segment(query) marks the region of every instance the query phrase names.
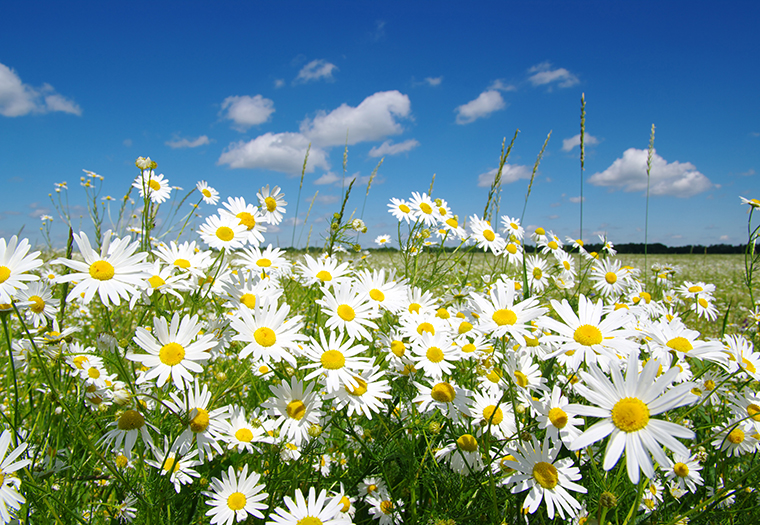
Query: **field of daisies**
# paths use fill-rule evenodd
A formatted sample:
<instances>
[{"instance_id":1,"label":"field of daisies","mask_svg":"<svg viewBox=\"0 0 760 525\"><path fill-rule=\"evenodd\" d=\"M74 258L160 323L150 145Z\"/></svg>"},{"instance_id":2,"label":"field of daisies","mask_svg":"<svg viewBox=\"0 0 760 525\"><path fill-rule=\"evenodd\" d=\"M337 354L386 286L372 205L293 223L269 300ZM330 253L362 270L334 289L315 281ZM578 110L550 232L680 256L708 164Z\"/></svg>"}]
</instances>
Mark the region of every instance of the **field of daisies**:
<instances>
[{"instance_id":1,"label":"field of daisies","mask_svg":"<svg viewBox=\"0 0 760 525\"><path fill-rule=\"evenodd\" d=\"M759 509L760 355L754 348L760 311L755 308L753 275L757 259L752 214L760 202L748 201L750 237L738 297L667 265L626 266L605 237L597 254L581 241L540 229L525 231L519 218L498 212L498 187L491 187L483 216L462 217L431 189L391 199L387 211L399 222L396 232L371 232L352 212L363 197L349 187L314 251L278 249L267 237L267 227L280 225L290 210L279 187L224 199L204 180L182 198L149 158L137 158L137 176L122 201L99 198L100 175L87 171L81 182L90 203L91 226L71 228L68 241L49 238L51 218L42 218L49 247L37 249L18 236L0 239L0 317L3 326L0 372L0 519L3 523L154 524L265 523L274 525L544 523L745 523ZM69 224L65 182L52 194L62 221Z\"/></svg>"}]
</instances>

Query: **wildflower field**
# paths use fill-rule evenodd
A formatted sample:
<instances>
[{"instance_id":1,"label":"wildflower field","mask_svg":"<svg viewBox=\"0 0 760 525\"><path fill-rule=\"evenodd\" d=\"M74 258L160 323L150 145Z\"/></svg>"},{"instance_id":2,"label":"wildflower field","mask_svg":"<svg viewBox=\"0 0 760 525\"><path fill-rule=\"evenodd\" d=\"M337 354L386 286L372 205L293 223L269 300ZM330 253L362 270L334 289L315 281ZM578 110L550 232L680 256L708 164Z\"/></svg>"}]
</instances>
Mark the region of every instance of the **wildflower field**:
<instances>
[{"instance_id":1,"label":"wildflower field","mask_svg":"<svg viewBox=\"0 0 760 525\"><path fill-rule=\"evenodd\" d=\"M746 523L759 508L760 354L755 349L760 311L755 306L753 212L760 202L750 201L748 252L745 256L617 256L609 238L598 253L585 250L583 241L545 230L524 231L520 218L498 212L498 174L481 215L459 216L433 188L391 199L387 210L398 222L397 232L373 232L349 212L366 196L345 188L342 204L312 251L276 248L267 237L267 225L278 225L291 210L279 188L266 186L257 193L223 198L205 181L180 198L152 160L140 157L135 180L122 200L102 203L98 188L103 177L88 171L82 179L92 222L85 231L72 227L65 250L51 235L50 218L42 225L49 247L37 250L18 236L0 240L0 318L3 324L0 459L0 520L4 523L156 524L261 523L303 525L364 523L397 524L552 523ZM53 195L62 220L69 223L65 183Z\"/></svg>"}]
</instances>

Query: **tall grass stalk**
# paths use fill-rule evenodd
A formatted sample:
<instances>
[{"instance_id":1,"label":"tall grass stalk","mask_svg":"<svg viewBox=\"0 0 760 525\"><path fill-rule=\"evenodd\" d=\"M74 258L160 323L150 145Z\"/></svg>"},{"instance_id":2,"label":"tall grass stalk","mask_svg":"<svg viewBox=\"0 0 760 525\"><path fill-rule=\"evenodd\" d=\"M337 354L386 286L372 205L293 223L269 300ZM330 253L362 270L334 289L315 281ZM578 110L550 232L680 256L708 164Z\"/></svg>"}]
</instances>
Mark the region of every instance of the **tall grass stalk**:
<instances>
[{"instance_id":1,"label":"tall grass stalk","mask_svg":"<svg viewBox=\"0 0 760 525\"><path fill-rule=\"evenodd\" d=\"M299 234L298 244L300 244L300 239L306 224L308 221L314 203L318 195L319 191L317 190L314 195L312 199L306 215L302 226L301 231Z\"/></svg>"},{"instance_id":2,"label":"tall grass stalk","mask_svg":"<svg viewBox=\"0 0 760 525\"><path fill-rule=\"evenodd\" d=\"M301 175L295 211L292 236L291 246L295 248L295 237L300 199L304 178L306 168L311 145L309 142L305 156Z\"/></svg>"},{"instance_id":3,"label":"tall grass stalk","mask_svg":"<svg viewBox=\"0 0 760 525\"><path fill-rule=\"evenodd\" d=\"M484 220L488 220L489 214L489 208L496 192L501 188L501 179L504 167L511 152L511 150L520 131L519 129L516 129L515 133L510 143L505 152L506 137L503 138L501 153L500 154L499 165L493 181L489 190L486 203L483 214Z\"/></svg>"},{"instance_id":4,"label":"tall grass stalk","mask_svg":"<svg viewBox=\"0 0 760 525\"><path fill-rule=\"evenodd\" d=\"M645 229L644 250L645 260L644 265L646 274L648 277L649 269L647 262L648 254L648 213L649 207L650 185L650 180L652 161L654 150L655 126L653 122L651 129L647 161L647 184L646 195L645 218Z\"/></svg>"},{"instance_id":5,"label":"tall grass stalk","mask_svg":"<svg viewBox=\"0 0 760 525\"><path fill-rule=\"evenodd\" d=\"M523 222L528 202L535 176L543 155L546 147L550 139L553 130L550 130L540 151L534 165L528 188L526 194L524 206L521 217L521 224Z\"/></svg>"},{"instance_id":6,"label":"tall grass stalk","mask_svg":"<svg viewBox=\"0 0 760 525\"><path fill-rule=\"evenodd\" d=\"M581 101L580 139L580 216L579 235L578 239L582 241L583 239L583 206L584 202L583 187L583 182L585 167L585 93L582 92Z\"/></svg>"},{"instance_id":7,"label":"tall grass stalk","mask_svg":"<svg viewBox=\"0 0 760 525\"><path fill-rule=\"evenodd\" d=\"M432 177L431 182L429 189L428 196L432 196L432 193L436 176L436 173L434 173Z\"/></svg>"}]
</instances>

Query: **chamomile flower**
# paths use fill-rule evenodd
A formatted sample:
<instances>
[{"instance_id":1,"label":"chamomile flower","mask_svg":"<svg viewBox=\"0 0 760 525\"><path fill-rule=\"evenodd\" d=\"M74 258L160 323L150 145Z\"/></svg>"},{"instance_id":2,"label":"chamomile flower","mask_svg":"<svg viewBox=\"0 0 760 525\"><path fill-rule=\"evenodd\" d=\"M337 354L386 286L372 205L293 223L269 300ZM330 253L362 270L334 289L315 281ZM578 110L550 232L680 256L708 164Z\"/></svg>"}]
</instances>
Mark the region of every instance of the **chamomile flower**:
<instances>
[{"instance_id":1,"label":"chamomile flower","mask_svg":"<svg viewBox=\"0 0 760 525\"><path fill-rule=\"evenodd\" d=\"M367 345L355 344L353 338L346 339L342 333L329 331L329 340L324 331L321 327L319 333L319 341L313 338L305 346L301 354L312 362L302 368L307 369L317 369L304 377L305 381L322 376L327 392L331 393L344 387L354 389L360 386L359 382L353 378L361 371L369 366L368 359L360 356L367 349Z\"/></svg>"},{"instance_id":2,"label":"chamomile flower","mask_svg":"<svg viewBox=\"0 0 760 525\"><path fill-rule=\"evenodd\" d=\"M693 431L675 423L651 417L690 403L690 383L683 383L670 388L679 370L672 368L654 381L660 365L657 360L650 358L639 375L638 350L629 353L625 380L617 367L611 367L612 381L604 375L596 365L589 365L589 372L581 372L585 385L577 384L574 389L595 406L572 405L573 411L577 414L603 419L584 431L571 445L570 450L579 450L610 436L603 463L604 470L611 471L625 450L628 476L633 483L638 483L641 470L650 479L654 478L654 470L650 453L661 466L668 462L661 445L665 445L675 453L684 456L689 456L688 449L675 438L693 439L695 435Z\"/></svg>"},{"instance_id":3,"label":"chamomile flower","mask_svg":"<svg viewBox=\"0 0 760 525\"><path fill-rule=\"evenodd\" d=\"M437 221L435 204L429 196L425 193L413 192L409 204L414 214L414 218L423 222L426 226L433 227L436 225Z\"/></svg>"},{"instance_id":4,"label":"chamomile flower","mask_svg":"<svg viewBox=\"0 0 760 525\"><path fill-rule=\"evenodd\" d=\"M401 511L404 505L403 500L397 500L393 498L386 492L379 492L367 498L367 503L371 506L369 510L369 514L382 525L397 525L403 522L402 520Z\"/></svg>"},{"instance_id":5,"label":"chamomile flower","mask_svg":"<svg viewBox=\"0 0 760 525\"><path fill-rule=\"evenodd\" d=\"M172 190L167 179L165 179L163 174L156 175L152 169L147 169L137 176L132 185L139 190L140 197L144 198L149 198L153 203L160 204L168 199Z\"/></svg>"},{"instance_id":6,"label":"chamomile flower","mask_svg":"<svg viewBox=\"0 0 760 525\"><path fill-rule=\"evenodd\" d=\"M176 387L181 390L194 381L192 373L202 373L203 367L199 364L209 359L208 351L217 344L212 333L200 335L201 327L197 315L180 317L179 313L175 312L169 325L164 317L154 317L154 329L152 333L141 327L137 328L134 342L149 354L128 354L126 358L138 362L151 369L137 380L138 384L156 379L156 385L161 387L171 378Z\"/></svg>"},{"instance_id":7,"label":"chamomile flower","mask_svg":"<svg viewBox=\"0 0 760 525\"><path fill-rule=\"evenodd\" d=\"M406 289L404 285L394 279L394 272L390 271L387 274L385 269L374 270L364 269L356 275L356 287L365 293L370 300L370 304L374 304L376 307L396 313L404 309L406 301Z\"/></svg>"},{"instance_id":8,"label":"chamomile flower","mask_svg":"<svg viewBox=\"0 0 760 525\"><path fill-rule=\"evenodd\" d=\"M147 257L147 253L135 253L139 246L139 241L130 244L130 236L111 241L111 233L109 229L103 236L103 243L99 253L92 248L86 233L72 234L85 262L58 257L54 262L72 268L73 272L58 277L55 282L77 282L68 295L69 301L83 293L83 300L85 304L89 303L97 292L104 306L120 304L120 299L129 300L130 296L137 293L137 288L145 277L150 264L141 262Z\"/></svg>"},{"instance_id":9,"label":"chamomile flower","mask_svg":"<svg viewBox=\"0 0 760 525\"><path fill-rule=\"evenodd\" d=\"M16 293L16 301L22 303L28 303L28 305L24 310L27 320L36 328L46 325L50 321L54 319L57 313L59 301L53 298L52 292L49 286L45 283L41 281L36 281L31 283L24 289L19 289Z\"/></svg>"},{"instance_id":10,"label":"chamomile flower","mask_svg":"<svg viewBox=\"0 0 760 525\"><path fill-rule=\"evenodd\" d=\"M263 250L257 247L251 248L247 248L238 253L236 263L241 265L248 270L255 272L263 278L268 277L276 277L289 272L292 265L285 257L285 252L278 248L274 247L270 244Z\"/></svg>"},{"instance_id":11,"label":"chamomile flower","mask_svg":"<svg viewBox=\"0 0 760 525\"><path fill-rule=\"evenodd\" d=\"M148 448L152 448L153 444L151 436L148 430L148 424L142 414L138 411L134 409L130 409L121 413L116 421L108 425L116 427L109 431L99 441L115 451L121 452L127 459L131 459L131 453L137 441L138 436L141 436L144 443Z\"/></svg>"},{"instance_id":12,"label":"chamomile flower","mask_svg":"<svg viewBox=\"0 0 760 525\"><path fill-rule=\"evenodd\" d=\"M212 507L205 515L212 517L211 524L221 524L230 525L234 522L244 521L250 515L263 520L265 515L260 511L267 509L267 505L261 502L269 496L261 491L266 487L259 483L260 475L255 472L248 473L247 463L237 476L234 466L230 465L227 471L222 473L221 479L213 477L210 484L210 490L202 493L209 498L206 503Z\"/></svg>"},{"instance_id":13,"label":"chamomile flower","mask_svg":"<svg viewBox=\"0 0 760 525\"><path fill-rule=\"evenodd\" d=\"M531 443L518 444L517 449L510 452L515 460L508 460L504 463L516 471L509 479L509 484L516 484L510 491L514 494L531 489L522 507L532 514L536 512L542 501L546 502L548 518L554 520L555 508L561 519L573 516L582 506L568 491L583 493L587 492L586 488L576 483L581 477L579 469L574 466L570 458L555 460L561 448L559 443L550 449L547 439L540 445L535 437L531 437Z\"/></svg>"},{"instance_id":14,"label":"chamomile flower","mask_svg":"<svg viewBox=\"0 0 760 525\"><path fill-rule=\"evenodd\" d=\"M447 462L452 470L461 474L468 474L471 472L477 472L483 469L484 466L479 446L481 446L476 437L470 434L462 434L452 443L450 443L436 452L435 455L436 460L442 460Z\"/></svg>"},{"instance_id":15,"label":"chamomile flower","mask_svg":"<svg viewBox=\"0 0 760 525\"><path fill-rule=\"evenodd\" d=\"M279 186L275 186L270 192L269 184L265 187L261 188L257 195L261 207L260 210L263 214L264 220L270 224L275 225L279 224L283 220L283 215L286 211L285 207L287 203L284 199L284 194L280 192Z\"/></svg>"},{"instance_id":16,"label":"chamomile flower","mask_svg":"<svg viewBox=\"0 0 760 525\"><path fill-rule=\"evenodd\" d=\"M170 245L160 244L152 251L154 255L165 262L175 270L181 273L188 273L198 277L204 276L207 269L212 264L211 252L207 251L202 251L197 248L195 241L189 242L185 242L179 245L174 241L170 241Z\"/></svg>"},{"instance_id":17,"label":"chamomile flower","mask_svg":"<svg viewBox=\"0 0 760 525\"><path fill-rule=\"evenodd\" d=\"M194 458L198 455L198 450L191 450L187 454L183 455L178 454L176 447L169 447L168 438L164 437L164 443L163 448L155 447L153 449L155 460L146 459L145 462L152 467L159 469L161 475L164 476L168 474L170 480L173 484L176 493L180 493L182 485L193 483L193 478L199 478L200 474L192 468L202 464Z\"/></svg>"},{"instance_id":18,"label":"chamomile flower","mask_svg":"<svg viewBox=\"0 0 760 525\"><path fill-rule=\"evenodd\" d=\"M0 436L0 519L5 523L9 523L15 514L26 501L23 495L18 492L21 482L19 478L9 475L14 472L29 465L31 462L27 459L18 459L27 450L27 443L21 443L6 456L8 452L11 440L11 430L4 430Z\"/></svg>"},{"instance_id":19,"label":"chamomile flower","mask_svg":"<svg viewBox=\"0 0 760 525\"><path fill-rule=\"evenodd\" d=\"M298 270L307 286L317 283L331 286L348 279L349 267L348 262L340 263L333 257L320 258L316 260L307 254L303 258L304 262L298 262Z\"/></svg>"},{"instance_id":20,"label":"chamomile flower","mask_svg":"<svg viewBox=\"0 0 760 525\"><path fill-rule=\"evenodd\" d=\"M354 375L352 379L356 386L346 384L326 397L335 399L335 407L339 410L345 406L349 417L355 414L363 413L368 419L372 420L372 413L378 413L383 407L383 400L392 398L389 392L391 388L382 371L375 365Z\"/></svg>"},{"instance_id":21,"label":"chamomile flower","mask_svg":"<svg viewBox=\"0 0 760 525\"><path fill-rule=\"evenodd\" d=\"M734 419L728 423L725 427L716 429L716 435L712 442L713 447L727 453L727 457L734 457L755 452L759 442L758 435L752 420Z\"/></svg>"},{"instance_id":22,"label":"chamomile flower","mask_svg":"<svg viewBox=\"0 0 760 525\"><path fill-rule=\"evenodd\" d=\"M344 505L340 494L330 498L324 489L317 495L315 488L311 486L306 499L300 489L296 489L294 502L289 496L284 496L284 502L287 509L278 506L274 512L270 513L267 525L352 525L352 520L349 516L345 516L341 511Z\"/></svg>"},{"instance_id":23,"label":"chamomile flower","mask_svg":"<svg viewBox=\"0 0 760 525\"><path fill-rule=\"evenodd\" d=\"M470 405L470 410L473 417L473 424L479 426L483 432L490 430L491 434L499 439L507 439L513 436L516 431L516 426L511 403L506 399L502 401L502 396L492 392L486 391L482 393L477 392L473 393L472 401Z\"/></svg>"},{"instance_id":24,"label":"chamomile flower","mask_svg":"<svg viewBox=\"0 0 760 525\"><path fill-rule=\"evenodd\" d=\"M266 221L264 217L256 206L246 202L242 197L230 197L223 205L225 209L219 209L220 214L233 216L238 220L240 225L244 226L246 230L245 238L247 243L257 248L264 240L263 234L267 229L265 225Z\"/></svg>"},{"instance_id":25,"label":"chamomile flower","mask_svg":"<svg viewBox=\"0 0 760 525\"><path fill-rule=\"evenodd\" d=\"M10 304L17 290L27 288L23 281L34 281L39 280L38 275L26 273L43 265L43 261L38 258L40 251L28 253L30 248L29 241L23 238L19 244L18 239L14 234L6 244L5 238L0 238L0 304Z\"/></svg>"},{"instance_id":26,"label":"chamomile flower","mask_svg":"<svg viewBox=\"0 0 760 525\"><path fill-rule=\"evenodd\" d=\"M621 263L614 259L608 258L603 260L595 262L591 268L591 279L594 283L594 288L600 292L605 297L609 297L616 298L623 294L628 282L628 274L627 270L623 269Z\"/></svg>"},{"instance_id":27,"label":"chamomile flower","mask_svg":"<svg viewBox=\"0 0 760 525\"><path fill-rule=\"evenodd\" d=\"M695 494L698 486L702 486L704 482L700 474L702 466L695 456L684 456L674 455L673 459L668 458L668 463L660 466L669 481L675 482L683 490L687 490Z\"/></svg>"},{"instance_id":28,"label":"chamomile flower","mask_svg":"<svg viewBox=\"0 0 760 525\"><path fill-rule=\"evenodd\" d=\"M240 453L246 451L249 453L254 453L254 445L257 443L273 443L272 439L267 433L267 425L259 419L249 420L243 407L237 406L230 408L230 416L228 421L225 421L225 431L223 439L227 442L229 451L235 449Z\"/></svg>"},{"instance_id":29,"label":"chamomile flower","mask_svg":"<svg viewBox=\"0 0 760 525\"><path fill-rule=\"evenodd\" d=\"M207 204L216 205L219 199L219 192L215 189L209 186L207 182L203 180L197 182L196 186L197 190L201 193L203 201Z\"/></svg>"},{"instance_id":30,"label":"chamomile flower","mask_svg":"<svg viewBox=\"0 0 760 525\"><path fill-rule=\"evenodd\" d=\"M537 420L539 424L539 428L545 428L547 437L554 443L561 441L565 446L569 447L576 438L580 436L581 432L576 425L582 425L584 421L575 416L569 405L568 398L563 395L559 386L554 385L551 394L546 396L542 401L533 403L535 409L538 414Z\"/></svg>"},{"instance_id":31,"label":"chamomile flower","mask_svg":"<svg viewBox=\"0 0 760 525\"><path fill-rule=\"evenodd\" d=\"M533 327L529 323L539 318L547 312L546 308L540 307L538 299L533 297L517 303L514 283L500 280L491 288L488 298L472 291L471 297L478 314L478 328L480 332L489 334L494 338L499 338L508 335L516 339L521 345L525 345L525 337L530 335Z\"/></svg>"},{"instance_id":32,"label":"chamomile flower","mask_svg":"<svg viewBox=\"0 0 760 525\"><path fill-rule=\"evenodd\" d=\"M409 224L414 222L417 220L408 202L397 198L391 198L391 203L388 205L389 211L399 222L403 220Z\"/></svg>"},{"instance_id":33,"label":"chamomile flower","mask_svg":"<svg viewBox=\"0 0 760 525\"><path fill-rule=\"evenodd\" d=\"M198 231L202 239L207 245L213 249L221 250L225 248L231 250L242 248L247 241L248 237L246 226L242 225L236 217L229 215L212 215L207 218Z\"/></svg>"},{"instance_id":34,"label":"chamomile flower","mask_svg":"<svg viewBox=\"0 0 760 525\"><path fill-rule=\"evenodd\" d=\"M286 360L294 366L296 363L294 354L298 353L298 342L307 339L304 335L300 334L301 322L301 316L296 316L286 319L290 311L290 306L286 303L278 307L276 300L263 300L252 309L240 309L237 316L233 317L229 325L238 333L231 339L248 343L240 352L239 358L243 359L252 354L255 361L262 359L266 362Z\"/></svg>"},{"instance_id":35,"label":"chamomile flower","mask_svg":"<svg viewBox=\"0 0 760 525\"><path fill-rule=\"evenodd\" d=\"M501 217L502 225L506 233L510 236L514 236L516 240L522 241L524 235L524 228L520 224L520 219L516 218L512 218L506 215Z\"/></svg>"},{"instance_id":36,"label":"chamomile flower","mask_svg":"<svg viewBox=\"0 0 760 525\"><path fill-rule=\"evenodd\" d=\"M321 401L314 390L314 383L305 384L295 377L291 377L290 386L285 381L279 385L270 385L270 389L274 396L268 399L262 406L267 409L268 414L275 418L273 424L280 429L281 438L298 446L310 440L309 429L319 423L322 413L318 406Z\"/></svg>"},{"instance_id":37,"label":"chamomile flower","mask_svg":"<svg viewBox=\"0 0 760 525\"><path fill-rule=\"evenodd\" d=\"M437 383L430 387L426 385L415 381L414 384L419 393L413 400L413 404L417 405L419 413L426 413L438 410L450 419L455 420L461 415L471 416L470 410L471 400L473 393L466 389L459 387L456 383L443 381Z\"/></svg>"},{"instance_id":38,"label":"chamomile flower","mask_svg":"<svg viewBox=\"0 0 760 525\"><path fill-rule=\"evenodd\" d=\"M498 254L502 251L506 243L502 236L494 231L489 222L479 218L477 215L470 216L469 225L471 231L472 239L477 243L477 247L486 251L490 250L494 253Z\"/></svg>"},{"instance_id":39,"label":"chamomile flower","mask_svg":"<svg viewBox=\"0 0 760 525\"><path fill-rule=\"evenodd\" d=\"M549 283L548 275L549 268L548 263L537 255L528 256L526 261L527 275L529 288L536 293L541 293Z\"/></svg>"},{"instance_id":40,"label":"chamomile flower","mask_svg":"<svg viewBox=\"0 0 760 525\"><path fill-rule=\"evenodd\" d=\"M322 287L323 298L315 302L322 307L322 312L328 316L326 327L347 333L350 338L372 340L369 329L376 329L377 325L369 319L376 315L376 311L364 294L354 288L351 282L342 282L334 286L334 295L326 285Z\"/></svg>"}]
</instances>

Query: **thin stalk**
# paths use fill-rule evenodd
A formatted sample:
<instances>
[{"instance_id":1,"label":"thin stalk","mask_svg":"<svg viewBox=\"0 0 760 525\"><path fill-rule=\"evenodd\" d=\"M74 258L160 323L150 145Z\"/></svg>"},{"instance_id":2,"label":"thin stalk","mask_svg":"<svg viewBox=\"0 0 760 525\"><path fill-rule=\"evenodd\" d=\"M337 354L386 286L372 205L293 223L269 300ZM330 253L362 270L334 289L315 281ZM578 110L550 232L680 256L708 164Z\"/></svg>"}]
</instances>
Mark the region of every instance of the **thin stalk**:
<instances>
[{"instance_id":1,"label":"thin stalk","mask_svg":"<svg viewBox=\"0 0 760 525\"><path fill-rule=\"evenodd\" d=\"M580 135L580 216L579 235L579 239L583 240L583 203L584 199L583 192L583 177L585 169L585 93L582 93L581 100L581 112Z\"/></svg>"},{"instance_id":2,"label":"thin stalk","mask_svg":"<svg viewBox=\"0 0 760 525\"><path fill-rule=\"evenodd\" d=\"M483 216L484 220L486 220L488 213L488 209L496 191L501 185L501 178L503 170L515 141L520 130L516 129L515 133L505 153L504 146L506 142L506 136L503 140L498 169L488 194L486 205L484 209Z\"/></svg>"},{"instance_id":3,"label":"thin stalk","mask_svg":"<svg viewBox=\"0 0 760 525\"><path fill-rule=\"evenodd\" d=\"M296 206L294 218L292 238L291 243L291 247L295 247L295 234L297 223L298 212L300 201L300 197L302 189L304 178L306 168L310 150L311 144L309 142L305 156L303 165L299 187L298 196L296 202Z\"/></svg>"},{"instance_id":4,"label":"thin stalk","mask_svg":"<svg viewBox=\"0 0 760 525\"><path fill-rule=\"evenodd\" d=\"M648 213L649 207L650 185L650 175L654 150L655 126L656 125L652 124L650 138L647 161L647 185L646 196L645 219L645 237L644 241L645 259L645 270L648 269L647 256L648 258ZM648 271L646 275L648 276Z\"/></svg>"},{"instance_id":5,"label":"thin stalk","mask_svg":"<svg viewBox=\"0 0 760 525\"><path fill-rule=\"evenodd\" d=\"M537 170L541 160L544 152L553 131L550 130L535 163L530 180L526 195L525 200L523 211L521 217L520 223L523 223L529 197Z\"/></svg>"}]
</instances>

